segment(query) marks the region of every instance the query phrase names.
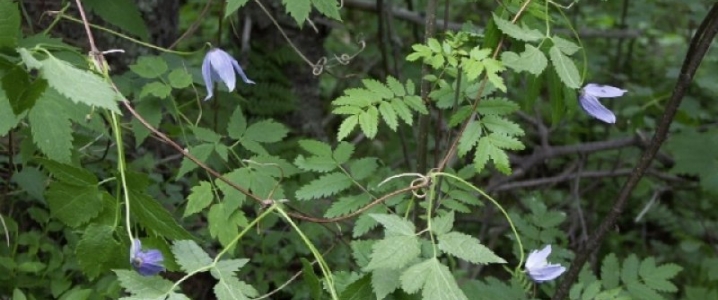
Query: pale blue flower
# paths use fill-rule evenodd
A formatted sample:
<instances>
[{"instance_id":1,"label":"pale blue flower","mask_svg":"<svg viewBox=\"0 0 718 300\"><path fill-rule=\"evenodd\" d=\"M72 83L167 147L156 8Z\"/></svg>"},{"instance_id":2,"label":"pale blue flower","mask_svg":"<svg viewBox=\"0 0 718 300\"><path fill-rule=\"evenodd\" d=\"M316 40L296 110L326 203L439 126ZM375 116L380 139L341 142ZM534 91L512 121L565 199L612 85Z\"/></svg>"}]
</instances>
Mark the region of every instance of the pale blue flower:
<instances>
[{"instance_id":1,"label":"pale blue flower","mask_svg":"<svg viewBox=\"0 0 718 300\"><path fill-rule=\"evenodd\" d=\"M541 250L535 250L530 253L525 264L525 268L530 278L534 281L539 283L541 282L550 281L556 278L566 271L566 268L558 264L550 264L547 262L547 258L550 254L552 250L550 245L548 245Z\"/></svg>"},{"instance_id":2,"label":"pale blue flower","mask_svg":"<svg viewBox=\"0 0 718 300\"><path fill-rule=\"evenodd\" d=\"M238 62L226 52L218 48L212 48L206 55L203 61L202 68L202 74L206 87L208 96L204 100L210 99L213 95L214 82L223 82L230 92L235 89L236 81L235 71L239 74L243 81L248 84L255 84L255 82L249 79L245 74Z\"/></svg>"},{"instance_id":3,"label":"pale blue flower","mask_svg":"<svg viewBox=\"0 0 718 300\"><path fill-rule=\"evenodd\" d=\"M579 100L580 104L586 113L606 123L615 123L616 118L613 112L608 109L599 102L599 98L613 98L621 96L628 91L626 90L610 86L589 83L580 91Z\"/></svg>"},{"instance_id":4,"label":"pale blue flower","mask_svg":"<svg viewBox=\"0 0 718 300\"><path fill-rule=\"evenodd\" d=\"M163 261L164 259L162 253L156 249L150 249L146 251L142 251L141 243L139 239L134 239L130 251L130 262L134 269L140 274L144 276L152 276L164 271Z\"/></svg>"}]
</instances>

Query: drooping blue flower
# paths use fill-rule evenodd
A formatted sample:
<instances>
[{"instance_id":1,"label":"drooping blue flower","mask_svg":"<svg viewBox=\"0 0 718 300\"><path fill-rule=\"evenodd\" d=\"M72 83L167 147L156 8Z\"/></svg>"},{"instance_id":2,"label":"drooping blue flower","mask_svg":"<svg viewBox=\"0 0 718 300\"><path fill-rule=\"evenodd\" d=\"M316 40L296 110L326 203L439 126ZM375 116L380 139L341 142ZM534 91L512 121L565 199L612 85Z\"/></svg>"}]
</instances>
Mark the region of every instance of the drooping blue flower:
<instances>
[{"instance_id":1,"label":"drooping blue flower","mask_svg":"<svg viewBox=\"0 0 718 300\"><path fill-rule=\"evenodd\" d=\"M566 271L566 268L558 264L550 264L547 262L547 258L550 254L552 250L550 245L548 245L541 250L535 250L530 253L525 264L525 268L530 278L534 281L539 283L541 282L550 281L556 278Z\"/></svg>"},{"instance_id":2,"label":"drooping blue flower","mask_svg":"<svg viewBox=\"0 0 718 300\"><path fill-rule=\"evenodd\" d=\"M140 274L144 276L152 276L164 271L163 261L164 259L162 253L156 249L150 249L146 251L142 251L141 243L139 239L134 239L130 251L130 262L134 269Z\"/></svg>"},{"instance_id":3,"label":"drooping blue flower","mask_svg":"<svg viewBox=\"0 0 718 300\"><path fill-rule=\"evenodd\" d=\"M206 55L203 61L202 68L202 74L206 87L208 96L204 100L210 99L213 95L214 82L223 82L230 92L235 89L236 81L235 71L239 74L243 81L248 84L255 84L255 82L249 79L245 74L238 62L226 52L218 48L212 48Z\"/></svg>"},{"instance_id":4,"label":"drooping blue flower","mask_svg":"<svg viewBox=\"0 0 718 300\"><path fill-rule=\"evenodd\" d=\"M604 122L613 124L616 120L615 114L600 103L599 98L613 98L621 96L628 91L626 90L610 86L588 83L581 91L579 97L579 102L586 113Z\"/></svg>"}]
</instances>

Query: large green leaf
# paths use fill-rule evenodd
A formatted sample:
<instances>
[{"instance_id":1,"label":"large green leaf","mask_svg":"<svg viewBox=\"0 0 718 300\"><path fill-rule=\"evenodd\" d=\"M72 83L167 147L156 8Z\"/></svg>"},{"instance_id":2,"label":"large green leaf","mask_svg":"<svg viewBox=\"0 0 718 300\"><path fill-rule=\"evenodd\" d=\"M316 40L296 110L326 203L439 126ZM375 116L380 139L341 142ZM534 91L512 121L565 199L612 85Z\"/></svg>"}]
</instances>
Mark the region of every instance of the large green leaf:
<instances>
[{"instance_id":1,"label":"large green leaf","mask_svg":"<svg viewBox=\"0 0 718 300\"><path fill-rule=\"evenodd\" d=\"M372 248L372 253L370 263L363 269L367 271L378 269L400 269L408 263L418 257L421 251L419 241L417 237L413 235L411 236L389 236L375 243Z\"/></svg>"},{"instance_id":2,"label":"large green leaf","mask_svg":"<svg viewBox=\"0 0 718 300\"><path fill-rule=\"evenodd\" d=\"M17 46L17 39L20 32L20 12L16 3L9 0L0 0L0 48L11 48Z\"/></svg>"},{"instance_id":3,"label":"large green leaf","mask_svg":"<svg viewBox=\"0 0 718 300\"><path fill-rule=\"evenodd\" d=\"M104 272L109 270L107 262L117 255L117 248L121 246L113 237L114 230L111 226L103 225L98 225L92 224L86 228L75 250L76 256L79 264L85 274L90 278L95 278Z\"/></svg>"},{"instance_id":4,"label":"large green leaf","mask_svg":"<svg viewBox=\"0 0 718 300\"><path fill-rule=\"evenodd\" d=\"M52 215L70 227L76 227L87 222L99 214L103 208L103 204L100 192L97 186L86 186L82 187L69 185L61 182L52 182L45 195Z\"/></svg>"},{"instance_id":5,"label":"large green leaf","mask_svg":"<svg viewBox=\"0 0 718 300\"><path fill-rule=\"evenodd\" d=\"M571 88L576 89L580 88L580 76L578 70L575 65L573 61L569 57L564 54L558 46L554 45L549 51L550 57L555 70L560 79L567 87Z\"/></svg>"},{"instance_id":6,"label":"large green leaf","mask_svg":"<svg viewBox=\"0 0 718 300\"><path fill-rule=\"evenodd\" d=\"M65 101L59 96L51 91L47 91L44 96L39 99L29 113L28 116L31 125L31 131L33 136L33 140L38 147L48 158L65 163L69 163L71 158L71 150L73 147L72 124L68 116L58 101Z\"/></svg>"}]
</instances>

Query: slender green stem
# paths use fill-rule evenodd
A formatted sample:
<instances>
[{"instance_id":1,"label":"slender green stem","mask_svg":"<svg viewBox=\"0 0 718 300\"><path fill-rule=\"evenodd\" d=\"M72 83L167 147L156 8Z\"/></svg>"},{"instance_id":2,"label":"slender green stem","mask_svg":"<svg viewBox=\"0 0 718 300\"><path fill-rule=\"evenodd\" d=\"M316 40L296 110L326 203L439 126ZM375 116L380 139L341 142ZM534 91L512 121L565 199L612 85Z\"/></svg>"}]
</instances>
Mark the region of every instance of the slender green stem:
<instances>
[{"instance_id":1,"label":"slender green stem","mask_svg":"<svg viewBox=\"0 0 718 300\"><path fill-rule=\"evenodd\" d=\"M130 207L129 190L127 186L125 163L124 151L123 146L123 142L121 134L121 129L119 125L119 121L115 112L111 112L111 124L115 139L116 146L117 150L118 170L120 174L120 180L122 187L122 192L124 196L125 206L125 224L128 236L132 243L133 237L131 227L130 215L131 215Z\"/></svg>"},{"instance_id":2,"label":"slender green stem","mask_svg":"<svg viewBox=\"0 0 718 300\"><path fill-rule=\"evenodd\" d=\"M438 257L437 244L435 238L431 230L432 222L431 223L432 217L432 210L434 197L436 197L436 189L438 180L431 180L431 184L428 195L429 198L426 210L427 210L427 228L432 244L432 248L434 257Z\"/></svg>"},{"instance_id":3,"label":"slender green stem","mask_svg":"<svg viewBox=\"0 0 718 300\"><path fill-rule=\"evenodd\" d=\"M515 236L519 246L520 260L515 270L518 271L523 264L525 258L524 249L522 242L517 230L510 217L506 211L497 201L477 187L457 176L449 173L440 172L431 173L431 177L440 176L445 176L456 180L468 186L477 192L491 201L502 213L507 220Z\"/></svg>"}]
</instances>

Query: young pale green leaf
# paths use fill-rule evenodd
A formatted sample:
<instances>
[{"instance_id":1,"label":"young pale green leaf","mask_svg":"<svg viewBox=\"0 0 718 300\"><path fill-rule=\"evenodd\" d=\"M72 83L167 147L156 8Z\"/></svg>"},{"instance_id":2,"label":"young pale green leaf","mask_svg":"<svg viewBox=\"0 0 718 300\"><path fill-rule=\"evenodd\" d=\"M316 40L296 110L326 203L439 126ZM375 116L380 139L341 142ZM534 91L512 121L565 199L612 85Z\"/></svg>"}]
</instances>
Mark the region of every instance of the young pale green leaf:
<instances>
[{"instance_id":1,"label":"young pale green leaf","mask_svg":"<svg viewBox=\"0 0 718 300\"><path fill-rule=\"evenodd\" d=\"M77 227L89 221L100 213L103 208L100 191L97 186L86 186L82 187L69 185L61 182L52 182L45 195L52 215L70 227Z\"/></svg>"},{"instance_id":2,"label":"young pale green leaf","mask_svg":"<svg viewBox=\"0 0 718 300\"><path fill-rule=\"evenodd\" d=\"M372 271L371 285L373 289L377 299L385 299L385 297L394 291L401 286L400 277L401 274L399 270L393 269L386 269L380 268Z\"/></svg>"},{"instance_id":3,"label":"young pale green leaf","mask_svg":"<svg viewBox=\"0 0 718 300\"><path fill-rule=\"evenodd\" d=\"M115 0L111 1L97 0L86 0L82 3L94 13L108 23L114 25L144 41L149 41L149 33L135 1L127 0Z\"/></svg>"},{"instance_id":4,"label":"young pale green leaf","mask_svg":"<svg viewBox=\"0 0 718 300\"><path fill-rule=\"evenodd\" d=\"M247 128L247 122L243 114L240 106L237 107L231 116L228 122L227 128L228 136L235 140L240 140L244 134Z\"/></svg>"},{"instance_id":5,"label":"young pale green leaf","mask_svg":"<svg viewBox=\"0 0 718 300\"><path fill-rule=\"evenodd\" d=\"M160 276L150 276L152 277L143 276L134 271L128 270L113 270L115 274L116 274L121 286L131 293L134 296L140 299L160 299L164 298L165 293L169 291L173 288L173 282L165 279Z\"/></svg>"},{"instance_id":6,"label":"young pale green leaf","mask_svg":"<svg viewBox=\"0 0 718 300\"><path fill-rule=\"evenodd\" d=\"M378 101L377 100L377 96L369 90L362 88L351 88L344 91L345 95L342 96L332 101L332 105L339 106L345 105L359 107L367 107Z\"/></svg>"},{"instance_id":7,"label":"young pale green leaf","mask_svg":"<svg viewBox=\"0 0 718 300\"><path fill-rule=\"evenodd\" d=\"M441 216L434 217L432 220L431 231L438 235L442 235L448 233L453 227L454 220L455 218L454 213L455 212L451 211Z\"/></svg>"},{"instance_id":8,"label":"young pale green leaf","mask_svg":"<svg viewBox=\"0 0 718 300\"><path fill-rule=\"evenodd\" d=\"M555 46L558 47L561 52L567 55L572 55L582 48L570 41L562 38L558 36L555 35L550 38Z\"/></svg>"},{"instance_id":9,"label":"young pale green leaf","mask_svg":"<svg viewBox=\"0 0 718 300\"><path fill-rule=\"evenodd\" d=\"M298 200L307 200L321 198L333 195L349 188L352 184L351 179L341 172L336 172L324 175L317 179L310 182L310 183L303 186L295 193Z\"/></svg>"},{"instance_id":10,"label":"young pale green leaf","mask_svg":"<svg viewBox=\"0 0 718 300\"><path fill-rule=\"evenodd\" d=\"M109 270L110 266L106 263L111 260L118 254L116 253L120 245L113 237L114 230L111 226L105 225L90 224L85 230L75 249L76 258L82 270L88 277L92 279Z\"/></svg>"},{"instance_id":11,"label":"young pale green leaf","mask_svg":"<svg viewBox=\"0 0 718 300\"><path fill-rule=\"evenodd\" d=\"M337 0L312 0L312 3L317 10L322 14L337 21L341 21L341 18L339 10L339 4Z\"/></svg>"},{"instance_id":12,"label":"young pale green leaf","mask_svg":"<svg viewBox=\"0 0 718 300\"><path fill-rule=\"evenodd\" d=\"M601 267L601 281L606 289L611 289L615 288L619 286L619 280L620 268L618 259L614 253L609 253L603 260Z\"/></svg>"},{"instance_id":13,"label":"young pale green leaf","mask_svg":"<svg viewBox=\"0 0 718 300\"><path fill-rule=\"evenodd\" d=\"M328 157L332 157L332 151L331 146L326 143L320 141L312 140L305 139L298 142L300 147L306 151L312 154L317 156Z\"/></svg>"},{"instance_id":14,"label":"young pale green leaf","mask_svg":"<svg viewBox=\"0 0 718 300\"><path fill-rule=\"evenodd\" d=\"M327 211L325 212L324 217L331 218L339 216L348 214L360 208L369 203L371 199L368 195L364 194L359 194L361 195L356 195L344 197L339 198L337 201L333 202Z\"/></svg>"},{"instance_id":15,"label":"young pale green leaf","mask_svg":"<svg viewBox=\"0 0 718 300\"><path fill-rule=\"evenodd\" d=\"M457 232L450 232L438 236L439 244L439 249L446 253L475 264L506 263L506 261L482 244L476 239L468 235Z\"/></svg>"},{"instance_id":16,"label":"young pale green leaf","mask_svg":"<svg viewBox=\"0 0 718 300\"><path fill-rule=\"evenodd\" d=\"M466 78L471 81L476 80L481 74L484 70L484 64L479 60L463 57L461 63L462 69L466 75Z\"/></svg>"},{"instance_id":17,"label":"young pale green leaf","mask_svg":"<svg viewBox=\"0 0 718 300\"><path fill-rule=\"evenodd\" d=\"M201 181L200 185L193 187L189 196L187 206L183 215L185 217L199 212L209 206L214 198L214 195L212 191L212 187L210 183L206 181Z\"/></svg>"},{"instance_id":18,"label":"young pale green leaf","mask_svg":"<svg viewBox=\"0 0 718 300\"><path fill-rule=\"evenodd\" d=\"M509 51L502 53L501 60L505 66L513 69L518 72L526 71L532 74L537 75L541 74L546 67L548 63L546 56L537 48L529 44L525 44L525 51L519 55Z\"/></svg>"},{"instance_id":19,"label":"young pale green leaf","mask_svg":"<svg viewBox=\"0 0 718 300\"><path fill-rule=\"evenodd\" d=\"M407 125L411 126L413 123L413 116L410 109L409 108L403 101L398 98L395 98L391 100L391 104L394 109L396 113Z\"/></svg>"},{"instance_id":20,"label":"young pale green leaf","mask_svg":"<svg viewBox=\"0 0 718 300\"><path fill-rule=\"evenodd\" d=\"M487 74L488 79L492 84L495 87L505 93L508 91L504 83L503 79L500 75L500 72L505 70L505 68L500 61L488 58L483 61Z\"/></svg>"},{"instance_id":21,"label":"young pale green leaf","mask_svg":"<svg viewBox=\"0 0 718 300\"><path fill-rule=\"evenodd\" d=\"M191 240L178 240L180 241L175 241L172 247L172 253L173 253L177 263L181 266L182 270L188 273L193 272L199 269L210 265L213 261L207 253L195 242Z\"/></svg>"},{"instance_id":22,"label":"young pale green leaf","mask_svg":"<svg viewBox=\"0 0 718 300\"><path fill-rule=\"evenodd\" d=\"M380 103L379 108L379 112L380 112L383 119L389 128L391 128L395 132L398 126L398 122L397 115L393 107L389 102L384 101Z\"/></svg>"},{"instance_id":23,"label":"young pale green leaf","mask_svg":"<svg viewBox=\"0 0 718 300\"><path fill-rule=\"evenodd\" d=\"M478 141L482 134L481 123L473 120L467 125L466 129L460 138L458 148L458 156L464 157L468 152L472 150Z\"/></svg>"},{"instance_id":24,"label":"young pale green leaf","mask_svg":"<svg viewBox=\"0 0 718 300\"><path fill-rule=\"evenodd\" d=\"M404 99L404 103L413 110L425 115L425 114L429 114L425 104L423 102L419 96L407 96L402 99Z\"/></svg>"},{"instance_id":25,"label":"young pale green leaf","mask_svg":"<svg viewBox=\"0 0 718 300\"><path fill-rule=\"evenodd\" d=\"M311 10L311 0L282 0L283 5L284 4L286 12L291 15L300 26L301 27L304 22L308 17Z\"/></svg>"},{"instance_id":26,"label":"young pale green leaf","mask_svg":"<svg viewBox=\"0 0 718 300\"><path fill-rule=\"evenodd\" d=\"M163 58L156 56L140 56L136 63L129 66L130 70L132 71L141 77L148 79L153 79L159 77L165 73L168 69L167 63Z\"/></svg>"},{"instance_id":27,"label":"young pale green leaf","mask_svg":"<svg viewBox=\"0 0 718 300\"><path fill-rule=\"evenodd\" d=\"M354 129L358 123L358 117L359 116L356 115L348 117L341 123L337 135L337 140L341 141L342 140L348 136Z\"/></svg>"},{"instance_id":28,"label":"young pale green leaf","mask_svg":"<svg viewBox=\"0 0 718 300\"><path fill-rule=\"evenodd\" d=\"M273 143L281 141L287 134L289 130L283 124L275 122L274 120L263 120L249 126L244 134L244 138L261 143Z\"/></svg>"},{"instance_id":29,"label":"young pale green leaf","mask_svg":"<svg viewBox=\"0 0 718 300\"><path fill-rule=\"evenodd\" d=\"M21 18L17 3L6 0L0 0L0 48L14 48L17 44L17 39L20 32L20 24Z\"/></svg>"},{"instance_id":30,"label":"young pale green leaf","mask_svg":"<svg viewBox=\"0 0 718 300\"><path fill-rule=\"evenodd\" d=\"M395 78L391 76L387 76L387 85L391 90L396 97L402 97L406 95L406 91L402 83L400 82Z\"/></svg>"},{"instance_id":31,"label":"young pale green leaf","mask_svg":"<svg viewBox=\"0 0 718 300\"><path fill-rule=\"evenodd\" d=\"M369 271L377 269L401 269L408 263L418 257L421 251L419 241L417 237L413 235L409 236L390 236L378 241L373 245L371 259L369 263L364 269L365 271Z\"/></svg>"},{"instance_id":32,"label":"young pale green leaf","mask_svg":"<svg viewBox=\"0 0 718 300\"><path fill-rule=\"evenodd\" d=\"M375 94L378 98L386 100L394 97L394 92L385 85L378 81L373 79L363 79L362 82L368 90Z\"/></svg>"},{"instance_id":33,"label":"young pale green leaf","mask_svg":"<svg viewBox=\"0 0 718 300\"><path fill-rule=\"evenodd\" d=\"M478 106L477 110L480 114L485 115L507 115L519 110L518 104L505 98L490 98L481 101Z\"/></svg>"},{"instance_id":34,"label":"young pale green leaf","mask_svg":"<svg viewBox=\"0 0 718 300\"><path fill-rule=\"evenodd\" d=\"M431 269L433 263L431 259L414 265L405 270L400 277L401 286L404 291L410 294L413 294L420 290L423 287Z\"/></svg>"},{"instance_id":35,"label":"young pale green leaf","mask_svg":"<svg viewBox=\"0 0 718 300\"><path fill-rule=\"evenodd\" d=\"M178 68L173 70L169 73L168 78L170 84L173 88L180 89L188 87L192 84L192 78L190 74L186 70L181 68Z\"/></svg>"},{"instance_id":36,"label":"young pale green leaf","mask_svg":"<svg viewBox=\"0 0 718 300\"><path fill-rule=\"evenodd\" d=\"M370 106L366 111L359 114L358 117L358 121L361 129L368 139L372 139L375 137L378 131L378 109L374 106Z\"/></svg>"},{"instance_id":37,"label":"young pale green leaf","mask_svg":"<svg viewBox=\"0 0 718 300\"><path fill-rule=\"evenodd\" d=\"M475 168L477 173L482 171L485 168L486 164L490 158L489 151L493 147L488 139L483 138L479 140L475 153L474 151L474 157L473 164Z\"/></svg>"},{"instance_id":38,"label":"young pale green leaf","mask_svg":"<svg viewBox=\"0 0 718 300\"><path fill-rule=\"evenodd\" d=\"M413 223L400 217L396 215L390 214L369 214L369 216L384 226L387 234L398 235L411 236L415 236L415 227Z\"/></svg>"},{"instance_id":39,"label":"young pale green leaf","mask_svg":"<svg viewBox=\"0 0 718 300\"><path fill-rule=\"evenodd\" d=\"M249 0L227 0L224 18L226 18L231 15L235 13L238 9L244 6Z\"/></svg>"},{"instance_id":40,"label":"young pale green leaf","mask_svg":"<svg viewBox=\"0 0 718 300\"><path fill-rule=\"evenodd\" d=\"M502 117L495 115L486 115L480 120L482 125L486 127L489 130L495 133L499 133L510 136L523 136L524 132L519 125Z\"/></svg>"},{"instance_id":41,"label":"young pale green leaf","mask_svg":"<svg viewBox=\"0 0 718 300\"><path fill-rule=\"evenodd\" d=\"M554 45L549 51L549 55L554 66L556 73L560 79L567 87L571 88L576 89L580 88L580 76L577 68L572 60L562 52L558 46Z\"/></svg>"},{"instance_id":42,"label":"young pale green leaf","mask_svg":"<svg viewBox=\"0 0 718 300\"><path fill-rule=\"evenodd\" d=\"M340 142L337 146L332 155L332 156L337 163L338 164L343 164L347 162L351 157L354 152L355 148L353 144L346 142Z\"/></svg>"},{"instance_id":43,"label":"young pale green leaf","mask_svg":"<svg viewBox=\"0 0 718 300\"><path fill-rule=\"evenodd\" d=\"M141 91L139 96L141 99L150 96L154 96L161 99L165 99L169 97L171 93L172 88L168 85L159 81L154 81L144 85Z\"/></svg>"},{"instance_id":44,"label":"young pale green leaf","mask_svg":"<svg viewBox=\"0 0 718 300\"><path fill-rule=\"evenodd\" d=\"M493 14L493 19L498 28L505 34L517 40L530 42L534 41L538 41L545 36L538 30L534 29L530 29L525 26L521 27L506 20L502 18L495 14Z\"/></svg>"},{"instance_id":45,"label":"young pale green leaf","mask_svg":"<svg viewBox=\"0 0 718 300\"><path fill-rule=\"evenodd\" d=\"M507 155L505 151L493 145L489 149L489 155L494 163L496 169L506 175L511 175L511 170L510 163Z\"/></svg>"},{"instance_id":46,"label":"young pale green leaf","mask_svg":"<svg viewBox=\"0 0 718 300\"><path fill-rule=\"evenodd\" d=\"M219 260L211 270L211 273L213 277L219 280L225 279L230 277L234 277L236 272L249 262L249 259L231 259L227 260Z\"/></svg>"}]
</instances>

